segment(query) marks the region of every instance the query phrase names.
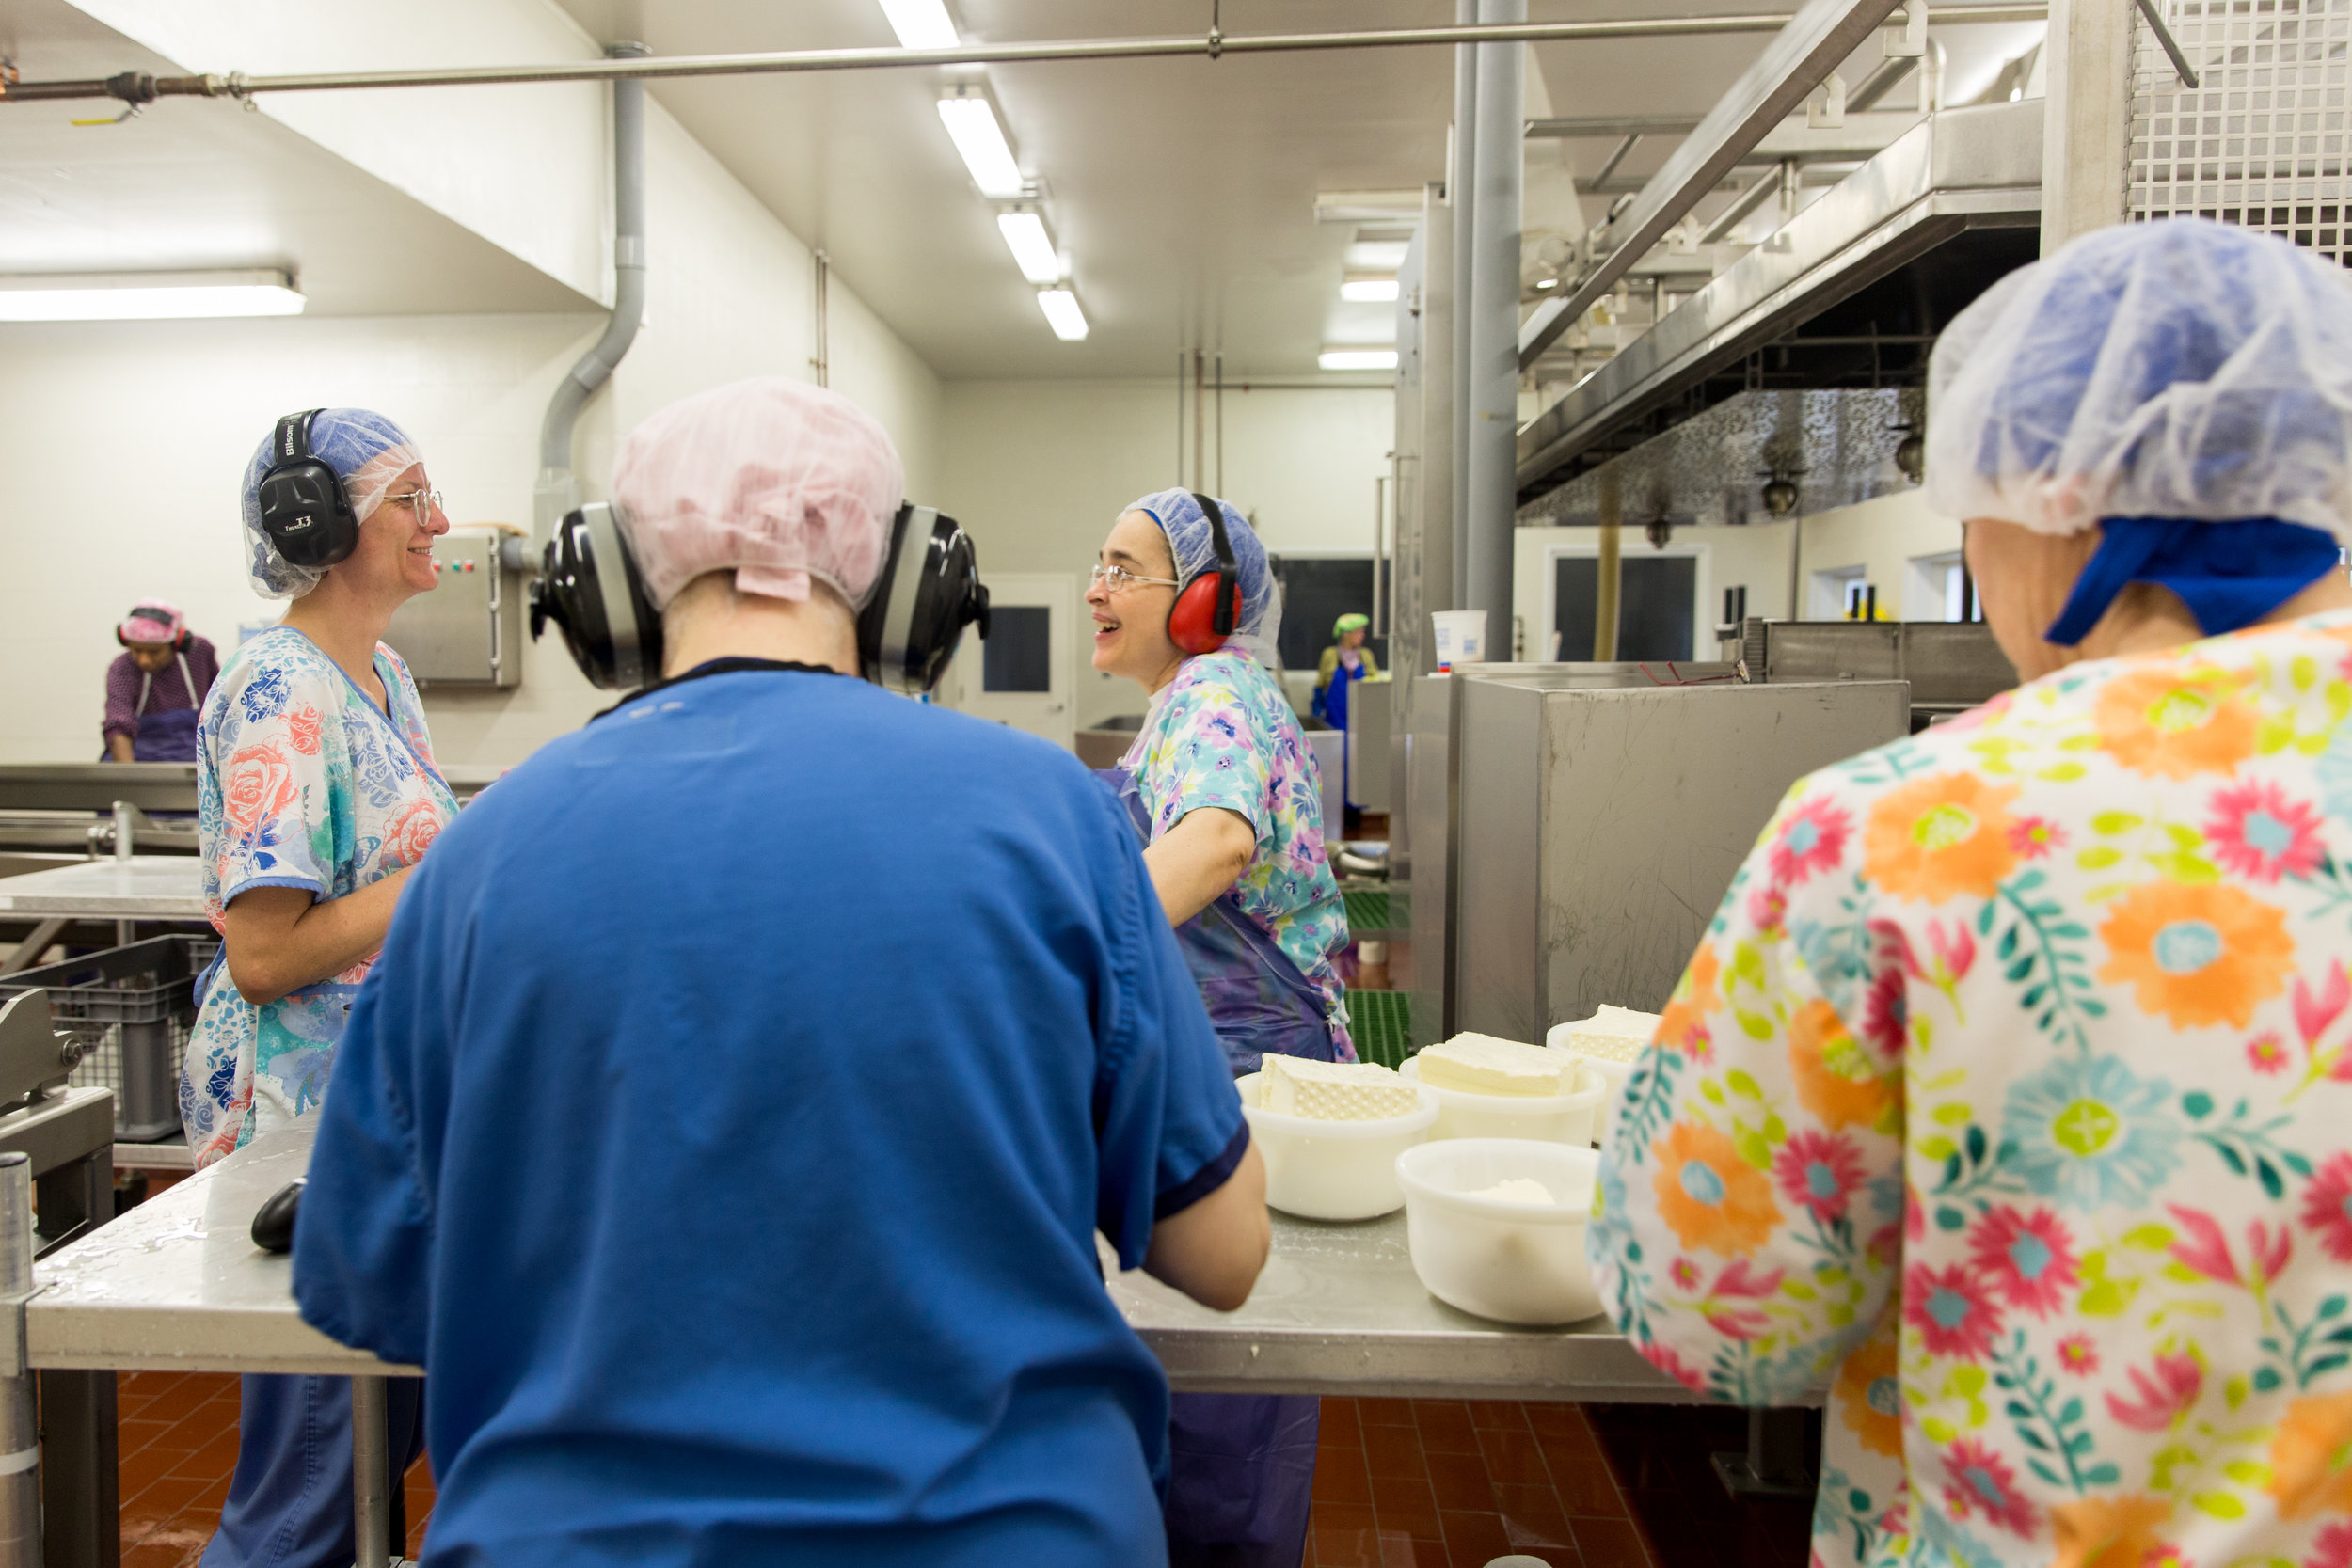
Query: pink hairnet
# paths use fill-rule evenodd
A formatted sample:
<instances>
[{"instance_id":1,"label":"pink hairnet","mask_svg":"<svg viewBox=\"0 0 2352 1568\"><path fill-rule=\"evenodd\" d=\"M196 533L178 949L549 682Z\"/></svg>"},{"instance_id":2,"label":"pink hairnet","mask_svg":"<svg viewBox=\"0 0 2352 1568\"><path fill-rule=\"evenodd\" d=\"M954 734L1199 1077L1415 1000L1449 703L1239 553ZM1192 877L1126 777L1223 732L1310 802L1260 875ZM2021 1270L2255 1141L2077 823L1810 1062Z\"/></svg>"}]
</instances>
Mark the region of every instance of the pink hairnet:
<instances>
[{"instance_id":1,"label":"pink hairnet","mask_svg":"<svg viewBox=\"0 0 2352 1568\"><path fill-rule=\"evenodd\" d=\"M862 607L882 567L888 527L903 499L903 467L881 424L846 398L807 383L772 376L741 381L672 404L636 426L623 445L613 473L613 498L649 594L659 609L701 574L733 568L738 590L789 600L806 600L812 577L828 583L854 607Z\"/></svg>"}]
</instances>

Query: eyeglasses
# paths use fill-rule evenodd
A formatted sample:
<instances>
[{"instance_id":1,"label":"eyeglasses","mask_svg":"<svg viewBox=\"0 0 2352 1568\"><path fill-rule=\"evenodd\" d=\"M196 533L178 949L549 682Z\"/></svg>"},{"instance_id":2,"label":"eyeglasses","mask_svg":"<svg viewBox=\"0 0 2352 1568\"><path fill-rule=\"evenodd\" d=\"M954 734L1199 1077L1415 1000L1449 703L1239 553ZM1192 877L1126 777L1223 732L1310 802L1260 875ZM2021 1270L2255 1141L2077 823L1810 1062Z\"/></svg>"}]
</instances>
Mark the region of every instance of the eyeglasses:
<instances>
[{"instance_id":1,"label":"eyeglasses","mask_svg":"<svg viewBox=\"0 0 2352 1568\"><path fill-rule=\"evenodd\" d=\"M1097 563L1090 568L1089 585L1103 587L1112 594L1121 593L1132 587L1143 585L1183 586L1178 580L1139 575L1120 566Z\"/></svg>"},{"instance_id":2,"label":"eyeglasses","mask_svg":"<svg viewBox=\"0 0 2352 1568\"><path fill-rule=\"evenodd\" d=\"M400 495L386 497L383 504L408 506L413 512L420 527L430 522L433 515L444 508L444 493L437 489L421 489Z\"/></svg>"}]
</instances>

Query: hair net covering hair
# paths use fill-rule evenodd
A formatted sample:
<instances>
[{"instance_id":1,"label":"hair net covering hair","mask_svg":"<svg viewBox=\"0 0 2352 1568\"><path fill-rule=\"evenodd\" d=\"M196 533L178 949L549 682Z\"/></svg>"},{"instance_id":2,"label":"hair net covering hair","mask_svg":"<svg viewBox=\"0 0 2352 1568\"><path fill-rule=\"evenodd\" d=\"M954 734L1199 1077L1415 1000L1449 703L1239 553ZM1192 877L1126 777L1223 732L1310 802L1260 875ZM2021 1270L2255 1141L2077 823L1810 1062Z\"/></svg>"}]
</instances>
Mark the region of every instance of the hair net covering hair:
<instances>
[{"instance_id":1,"label":"hair net covering hair","mask_svg":"<svg viewBox=\"0 0 2352 1568\"><path fill-rule=\"evenodd\" d=\"M1237 648L1268 668L1279 665L1278 640L1281 599L1263 545L1250 526L1230 503L1218 500L1241 587L1240 614L1227 648ZM1178 579L1186 584L1217 565L1212 526L1192 491L1178 488L1151 493L1132 502L1124 511L1140 511L1154 518L1168 538Z\"/></svg>"},{"instance_id":2,"label":"hair net covering hair","mask_svg":"<svg viewBox=\"0 0 2352 1568\"><path fill-rule=\"evenodd\" d=\"M1334 626L1334 637L1340 637L1356 630L1368 628L1370 622L1368 616L1360 612L1348 612L1338 616Z\"/></svg>"},{"instance_id":3,"label":"hair net covering hair","mask_svg":"<svg viewBox=\"0 0 2352 1568\"><path fill-rule=\"evenodd\" d=\"M1926 484L1929 505L1948 516L2003 518L2049 534L2072 534L2107 516L2225 521L2271 517L2352 537L2352 295L2342 269L2283 241L2205 220L2178 218L2107 227L2003 279L1957 317L1942 336L1931 361Z\"/></svg>"},{"instance_id":4,"label":"hair net covering hair","mask_svg":"<svg viewBox=\"0 0 2352 1568\"><path fill-rule=\"evenodd\" d=\"M739 591L795 601L809 598L811 577L826 582L854 608L863 607L882 568L890 525L903 500L904 476L899 457L881 424L848 399L808 383L771 376L741 381L675 403L646 419L626 439L615 466L612 491L648 593L657 607L665 607L687 583L705 573L732 568Z\"/></svg>"},{"instance_id":5,"label":"hair net covering hair","mask_svg":"<svg viewBox=\"0 0 2352 1568\"><path fill-rule=\"evenodd\" d=\"M142 599L135 604L128 616L118 625L118 636L126 641L158 643L175 642L184 626L184 615L177 607L159 599Z\"/></svg>"},{"instance_id":6,"label":"hair net covering hair","mask_svg":"<svg viewBox=\"0 0 2352 1568\"><path fill-rule=\"evenodd\" d=\"M310 439L311 454L340 476L358 520L364 523L381 502L397 476L423 460L410 438L395 422L379 413L357 408L322 409L311 422ZM242 514L248 549L249 575L258 594L274 600L299 597L317 586L330 568L301 567L288 563L260 528L259 487L264 473L273 466L275 424L247 464L241 495Z\"/></svg>"}]
</instances>

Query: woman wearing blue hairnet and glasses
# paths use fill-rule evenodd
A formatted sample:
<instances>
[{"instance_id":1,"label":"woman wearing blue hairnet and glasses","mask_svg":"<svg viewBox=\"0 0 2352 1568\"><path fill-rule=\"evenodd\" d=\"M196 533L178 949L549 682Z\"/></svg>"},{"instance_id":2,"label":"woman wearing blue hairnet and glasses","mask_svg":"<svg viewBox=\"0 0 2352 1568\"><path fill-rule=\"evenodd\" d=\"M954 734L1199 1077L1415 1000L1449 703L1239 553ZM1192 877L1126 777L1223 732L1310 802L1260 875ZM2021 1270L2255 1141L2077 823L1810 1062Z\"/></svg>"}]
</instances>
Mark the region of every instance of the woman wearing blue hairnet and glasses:
<instances>
[{"instance_id":1,"label":"woman wearing blue hairnet and glasses","mask_svg":"<svg viewBox=\"0 0 2352 1568\"><path fill-rule=\"evenodd\" d=\"M1272 659L1281 604L1262 542L1233 508L1195 492L1168 490L1143 497L1122 512L1103 546L1087 597L1094 624L1093 668L1135 680L1152 699L1140 734L1110 778L1141 838L1148 870L1235 1075L1256 1071L1265 1053L1345 1061L1356 1059L1333 958L1348 939L1343 908L1325 853L1319 775L1286 701L1260 659ZM1173 1400L1167 1520L1171 1563L1295 1568L1308 1527L1319 1407L1313 1398L1182 1395Z\"/></svg>"},{"instance_id":2,"label":"woman wearing blue hairnet and glasses","mask_svg":"<svg viewBox=\"0 0 2352 1568\"><path fill-rule=\"evenodd\" d=\"M1947 328L1931 360L1926 486L1933 509L1966 520L1966 550L1993 632L2026 683L1967 716L1800 781L1738 877L1619 1103L1589 1254L1616 1320L1653 1362L1705 1394L1761 1405L1831 1389L1812 1556L1819 1564L2345 1565L2352 1555L2352 591L2338 562L2352 523L2352 297L2340 268L2276 239L2184 218L2107 229L2000 281Z\"/></svg>"},{"instance_id":3,"label":"woman wearing blue hairnet and glasses","mask_svg":"<svg viewBox=\"0 0 2352 1568\"><path fill-rule=\"evenodd\" d=\"M355 993L383 943L402 886L457 806L435 762L418 691L403 661L381 639L400 603L437 585L433 544L449 527L414 442L388 418L363 409L331 408L286 420L250 459L241 493L248 575L261 596L293 601L282 622L240 646L212 688L198 725L199 828L205 895L223 949L198 984L201 1006L183 1055L181 1106L188 1142L200 1167L320 1108ZM349 1380L336 1377L253 1376L243 1379L239 1458L218 1532L203 1553L205 1568L328 1568L353 1560L354 1537ZM331 472L348 516L304 515L304 531L343 527L326 546L285 545L264 523L263 485L294 422L310 456ZM396 1476L420 1448L419 1385L394 1378L389 1395Z\"/></svg>"}]
</instances>

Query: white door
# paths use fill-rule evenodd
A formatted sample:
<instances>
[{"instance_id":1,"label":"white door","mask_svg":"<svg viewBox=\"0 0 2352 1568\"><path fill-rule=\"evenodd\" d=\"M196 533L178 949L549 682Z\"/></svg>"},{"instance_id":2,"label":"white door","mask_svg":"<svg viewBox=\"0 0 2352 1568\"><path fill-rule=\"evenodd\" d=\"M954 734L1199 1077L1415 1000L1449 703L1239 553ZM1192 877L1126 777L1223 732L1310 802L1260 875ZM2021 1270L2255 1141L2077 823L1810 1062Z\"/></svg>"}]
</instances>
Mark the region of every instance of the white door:
<instances>
[{"instance_id":1,"label":"white door","mask_svg":"<svg viewBox=\"0 0 2352 1568\"><path fill-rule=\"evenodd\" d=\"M962 711L1028 731L1068 750L1074 749L1074 651L1073 635L1077 597L1076 578L1070 574L983 574L991 597L992 631L986 642L969 632L958 652L946 684L955 691L954 705Z\"/></svg>"}]
</instances>

